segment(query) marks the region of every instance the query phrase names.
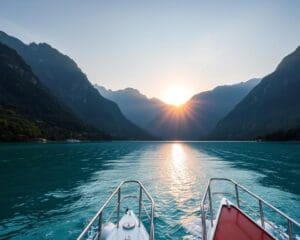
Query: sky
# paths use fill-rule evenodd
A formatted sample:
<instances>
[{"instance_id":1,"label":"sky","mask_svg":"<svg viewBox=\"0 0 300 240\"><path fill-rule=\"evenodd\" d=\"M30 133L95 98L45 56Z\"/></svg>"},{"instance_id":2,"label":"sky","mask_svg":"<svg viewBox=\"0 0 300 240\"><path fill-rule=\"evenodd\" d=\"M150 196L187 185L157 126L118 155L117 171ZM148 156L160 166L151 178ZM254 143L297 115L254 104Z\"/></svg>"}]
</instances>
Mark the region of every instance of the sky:
<instances>
[{"instance_id":1,"label":"sky","mask_svg":"<svg viewBox=\"0 0 300 240\"><path fill-rule=\"evenodd\" d=\"M130 87L136 88L149 97L157 97L167 101L168 95L174 96L174 91L180 98L188 98L195 94L212 88L218 85L230 84L248 80L254 77L262 77L273 71L281 59L300 45L300 1L294 0L254 0L250 1L236 0L211 1L191 0L128 0L110 1L92 0L87 1L81 0L28 0L24 1L14 0L2 0L0 4L0 29L19 38L25 42L47 42L75 60L79 66L88 77L90 81L114 90Z\"/></svg>"}]
</instances>

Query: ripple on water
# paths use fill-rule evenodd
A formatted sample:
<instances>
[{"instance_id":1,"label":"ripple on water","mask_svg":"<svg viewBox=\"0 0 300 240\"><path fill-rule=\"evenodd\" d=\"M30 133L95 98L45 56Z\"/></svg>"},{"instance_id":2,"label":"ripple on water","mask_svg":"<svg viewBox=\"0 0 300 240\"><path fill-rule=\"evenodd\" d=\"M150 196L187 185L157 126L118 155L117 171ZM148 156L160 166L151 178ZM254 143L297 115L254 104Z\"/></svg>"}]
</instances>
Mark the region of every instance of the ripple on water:
<instances>
[{"instance_id":1,"label":"ripple on water","mask_svg":"<svg viewBox=\"0 0 300 240\"><path fill-rule=\"evenodd\" d=\"M3 166L0 170L0 185L3 186L0 195L0 204L6 208L1 209L0 220L0 238L25 239L74 239L79 233L87 222L97 211L117 185L124 179L136 179L141 181L155 199L156 205L155 214L156 240L175 239L199 239L201 231L200 212L200 202L206 183L210 177L219 176L233 178L243 184L295 218L300 219L300 211L293 206L300 206L300 191L299 187L300 177L300 149L298 144L281 144L274 145L261 143L179 142L102 142L100 143L54 144L13 144L8 147L0 146L0 161Z\"/></svg>"}]
</instances>

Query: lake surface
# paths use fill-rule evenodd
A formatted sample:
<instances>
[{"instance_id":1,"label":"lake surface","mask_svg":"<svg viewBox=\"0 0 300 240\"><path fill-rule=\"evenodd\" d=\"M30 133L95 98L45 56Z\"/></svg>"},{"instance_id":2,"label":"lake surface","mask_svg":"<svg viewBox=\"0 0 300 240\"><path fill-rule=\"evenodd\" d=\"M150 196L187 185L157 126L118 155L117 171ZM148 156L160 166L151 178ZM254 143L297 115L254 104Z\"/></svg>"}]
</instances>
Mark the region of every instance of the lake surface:
<instances>
[{"instance_id":1,"label":"lake surface","mask_svg":"<svg viewBox=\"0 0 300 240\"><path fill-rule=\"evenodd\" d=\"M200 202L206 183L210 177L225 177L232 178L256 193L275 206L297 220L300 221L300 143L221 142L95 142L91 143L13 144L0 144L0 239L74 239L81 231L87 222L97 211L117 185L123 180L130 179L141 180L156 202L155 221L156 239L198 239L200 213L199 208Z\"/></svg>"}]
</instances>

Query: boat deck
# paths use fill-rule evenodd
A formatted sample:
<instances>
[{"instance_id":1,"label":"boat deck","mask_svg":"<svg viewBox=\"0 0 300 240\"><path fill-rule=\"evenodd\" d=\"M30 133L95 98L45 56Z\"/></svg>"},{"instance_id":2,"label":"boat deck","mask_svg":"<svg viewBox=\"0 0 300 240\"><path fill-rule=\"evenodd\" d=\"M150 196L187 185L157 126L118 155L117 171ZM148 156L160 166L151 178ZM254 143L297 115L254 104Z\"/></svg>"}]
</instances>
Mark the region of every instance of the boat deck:
<instances>
[{"instance_id":1,"label":"boat deck","mask_svg":"<svg viewBox=\"0 0 300 240\"><path fill-rule=\"evenodd\" d=\"M138 227L139 221L135 214L130 210L121 218L119 224L120 228L114 227L112 228L108 235L103 238L106 240L149 240L149 235L146 230L143 224L139 225Z\"/></svg>"},{"instance_id":2,"label":"boat deck","mask_svg":"<svg viewBox=\"0 0 300 240\"><path fill-rule=\"evenodd\" d=\"M151 196L142 184L142 183L136 180L128 180L120 183L118 187L114 190L102 207L98 211L94 217L90 221L78 237L77 240L91 239L112 240L154 240L154 201ZM138 202L138 206L133 205L138 213L138 218L134 213L134 211L127 208L124 215L120 219L122 206L124 202L129 205L135 201ZM103 216L103 210L107 210L107 215ZM147 228L147 230L144 224L145 221ZM111 209L108 209L109 205ZM130 201L125 201L129 199Z\"/></svg>"},{"instance_id":3,"label":"boat deck","mask_svg":"<svg viewBox=\"0 0 300 240\"><path fill-rule=\"evenodd\" d=\"M233 240L273 240L275 239L271 236L254 222L248 217L238 209L234 206L231 205L230 207L223 205L220 210L219 217L214 236L213 240L224 240L228 239Z\"/></svg>"}]
</instances>

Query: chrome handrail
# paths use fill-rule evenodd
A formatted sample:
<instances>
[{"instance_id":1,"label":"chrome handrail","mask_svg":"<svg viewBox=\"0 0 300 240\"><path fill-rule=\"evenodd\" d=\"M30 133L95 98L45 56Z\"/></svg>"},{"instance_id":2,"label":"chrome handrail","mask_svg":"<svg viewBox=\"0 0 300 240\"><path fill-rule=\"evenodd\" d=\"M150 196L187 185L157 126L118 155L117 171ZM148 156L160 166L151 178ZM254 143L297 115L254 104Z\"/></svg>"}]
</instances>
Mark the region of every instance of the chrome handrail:
<instances>
[{"instance_id":1,"label":"chrome handrail","mask_svg":"<svg viewBox=\"0 0 300 240\"><path fill-rule=\"evenodd\" d=\"M202 239L207 240L207 234L208 236L206 225L206 215L205 204L208 195L208 199L211 227L215 226L214 225L214 216L212 204L213 201L212 198L213 195L225 195L229 194L234 196L236 200L237 207L240 208L240 202L241 200L239 194L239 190L241 189L252 197L258 200L259 213L260 219L260 226L265 230L265 222L267 222L264 217L263 204L269 208L274 211L285 219L287 224L287 235L289 240L294 239L292 225L297 227L300 231L300 223L288 216L284 213L264 200L260 197L253 193L243 186L239 184L235 181L231 179L225 178L210 178L205 190L205 192L201 201L201 211L202 233ZM227 191L225 192L220 191L216 192L212 192L212 188L211 183L214 181L226 181L234 185L235 191L235 195Z\"/></svg>"},{"instance_id":2,"label":"chrome handrail","mask_svg":"<svg viewBox=\"0 0 300 240\"><path fill-rule=\"evenodd\" d=\"M153 199L140 181L134 180L128 180L126 181L122 181L109 197L93 218L92 218L78 237L77 240L82 240L91 229L93 225L97 220L99 221L98 226L97 233L95 239L101 240L102 222L102 214L104 210L108 205L116 194L118 194L118 202L116 206L110 215L110 218L114 212L117 207L117 227L119 227L120 213L120 208L122 200L130 198L134 198L139 200L139 211L138 216L139 222L139 226L140 228L141 220L141 216L142 206L146 209L144 206L142 198L143 194L144 193L147 198L151 203L150 222L150 233L149 240L154 240L154 210L155 204ZM138 184L140 190L139 192L139 196L133 196L127 195L122 198L121 195L121 190L124 185L129 183L134 183ZM148 218L149 214L150 213L146 212Z\"/></svg>"}]
</instances>

